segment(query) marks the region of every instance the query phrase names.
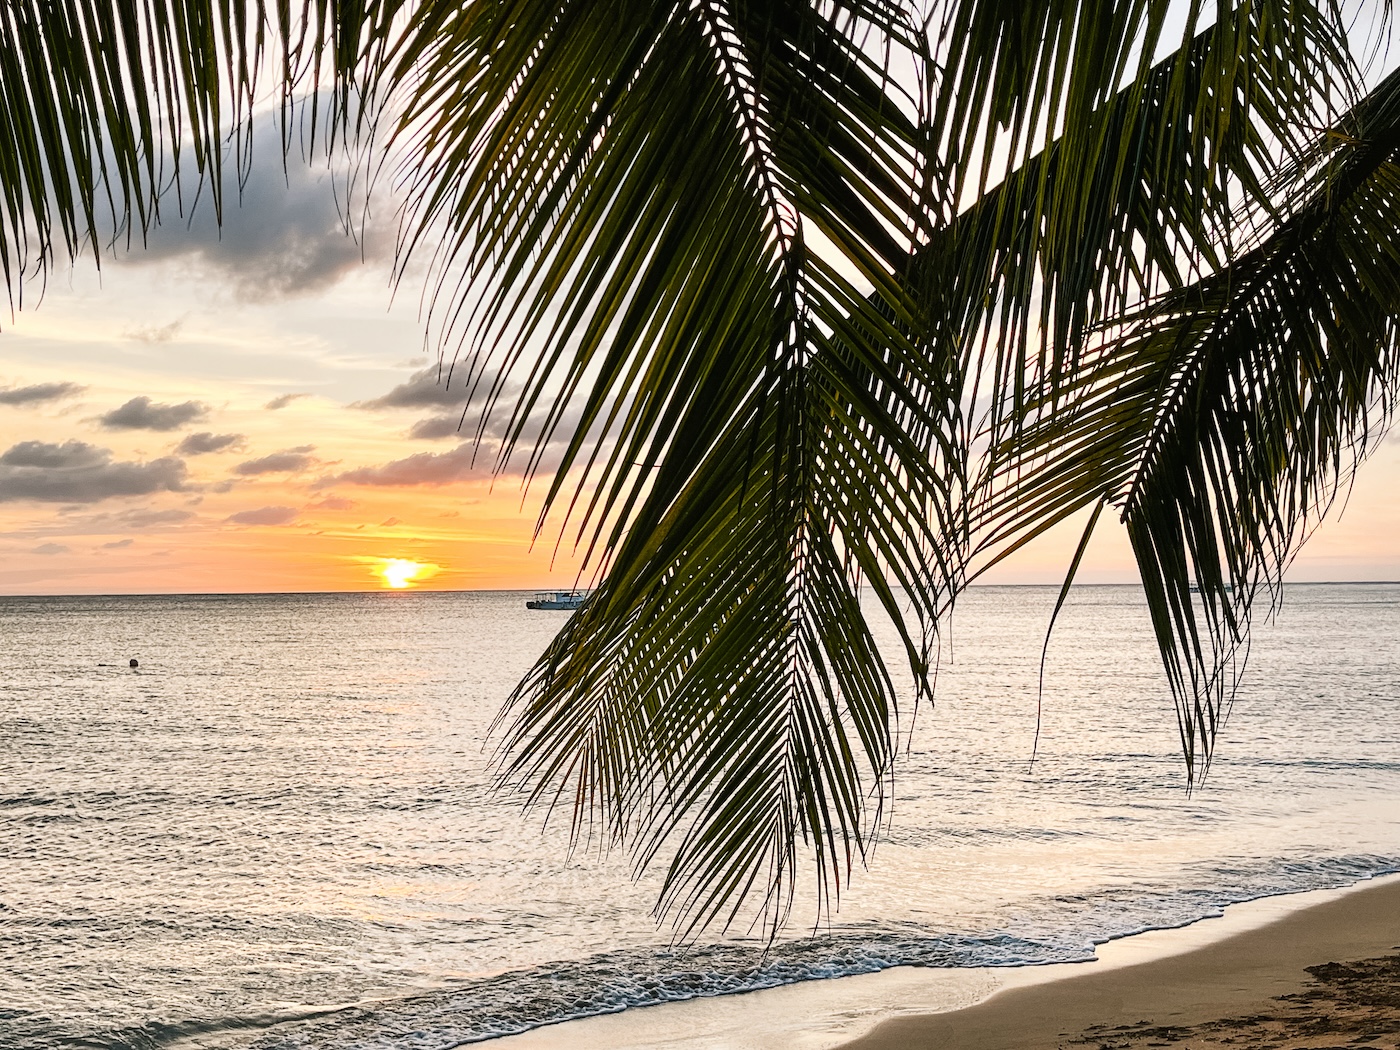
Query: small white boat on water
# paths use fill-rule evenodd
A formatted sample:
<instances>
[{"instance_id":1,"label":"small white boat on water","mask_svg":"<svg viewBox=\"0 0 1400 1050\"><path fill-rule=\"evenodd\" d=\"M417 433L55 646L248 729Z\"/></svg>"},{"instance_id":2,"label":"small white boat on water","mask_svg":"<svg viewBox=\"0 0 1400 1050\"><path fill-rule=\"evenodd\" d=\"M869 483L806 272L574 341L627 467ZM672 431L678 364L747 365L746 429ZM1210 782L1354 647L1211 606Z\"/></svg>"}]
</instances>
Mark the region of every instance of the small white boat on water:
<instances>
[{"instance_id":1,"label":"small white boat on water","mask_svg":"<svg viewBox=\"0 0 1400 1050\"><path fill-rule=\"evenodd\" d=\"M526 601L527 608L534 610L576 610L588 596L585 591L554 591L536 593L534 598Z\"/></svg>"}]
</instances>

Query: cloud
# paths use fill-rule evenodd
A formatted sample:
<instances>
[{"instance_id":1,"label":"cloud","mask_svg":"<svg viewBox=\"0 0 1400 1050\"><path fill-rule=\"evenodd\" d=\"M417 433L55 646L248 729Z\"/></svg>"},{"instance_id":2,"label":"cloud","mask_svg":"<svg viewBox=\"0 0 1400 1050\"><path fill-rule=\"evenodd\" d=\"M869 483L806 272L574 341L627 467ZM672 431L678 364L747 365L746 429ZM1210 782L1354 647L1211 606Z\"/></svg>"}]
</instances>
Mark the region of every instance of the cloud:
<instances>
[{"instance_id":1,"label":"cloud","mask_svg":"<svg viewBox=\"0 0 1400 1050\"><path fill-rule=\"evenodd\" d=\"M32 404L57 400L75 395L87 388L79 384L71 382L50 382L0 390L0 405L15 406Z\"/></svg>"},{"instance_id":2,"label":"cloud","mask_svg":"<svg viewBox=\"0 0 1400 1050\"><path fill-rule=\"evenodd\" d=\"M521 391L518 384L509 382L498 392L499 400L481 427L481 413L489 404L492 384L488 382L471 387L470 398L462 377L465 370L458 371L456 379L449 384L447 369L434 365L418 371L381 397L354 403L352 407L372 410L434 408L440 411L414 422L408 435L411 439L426 440L454 439L475 442L479 432L485 449L498 448L506 437L510 421L510 405ZM578 422L578 412L570 409L561 417L549 442L550 449L539 466L546 471L556 464ZM528 460L540 422L537 417L525 427L520 437L520 450ZM494 454L484 451L478 461L494 463Z\"/></svg>"},{"instance_id":3,"label":"cloud","mask_svg":"<svg viewBox=\"0 0 1400 1050\"><path fill-rule=\"evenodd\" d=\"M401 523L401 519L391 516L391 517L380 523L380 527L390 527L395 526Z\"/></svg>"},{"instance_id":4,"label":"cloud","mask_svg":"<svg viewBox=\"0 0 1400 1050\"><path fill-rule=\"evenodd\" d=\"M66 553L70 551L69 547L65 545L54 543L45 543L33 549L31 553L42 555L54 555Z\"/></svg>"},{"instance_id":5,"label":"cloud","mask_svg":"<svg viewBox=\"0 0 1400 1050\"><path fill-rule=\"evenodd\" d=\"M0 455L0 464L15 468L34 468L58 470L88 467L105 462L110 456L110 451L82 442L70 440L61 445L37 441L27 441L16 444Z\"/></svg>"},{"instance_id":6,"label":"cloud","mask_svg":"<svg viewBox=\"0 0 1400 1050\"><path fill-rule=\"evenodd\" d=\"M198 432L187 435L175 449L175 453L192 456L219 452L241 444L246 440L243 434L222 434L218 435L208 432Z\"/></svg>"},{"instance_id":7,"label":"cloud","mask_svg":"<svg viewBox=\"0 0 1400 1050\"><path fill-rule=\"evenodd\" d=\"M276 397L267 402L263 407L265 410L280 410L296 400L312 396L307 393L287 393Z\"/></svg>"},{"instance_id":8,"label":"cloud","mask_svg":"<svg viewBox=\"0 0 1400 1050\"><path fill-rule=\"evenodd\" d=\"M254 476L271 473L292 472L303 470L315 463L316 459L308 454L314 451L315 446L306 445L283 450L266 456L241 463L234 468L235 473L244 476Z\"/></svg>"},{"instance_id":9,"label":"cloud","mask_svg":"<svg viewBox=\"0 0 1400 1050\"><path fill-rule=\"evenodd\" d=\"M257 526L280 526L289 524L296 519L298 513L295 508L283 506L269 506L236 513L230 516L227 521L234 524Z\"/></svg>"},{"instance_id":10,"label":"cloud","mask_svg":"<svg viewBox=\"0 0 1400 1050\"><path fill-rule=\"evenodd\" d=\"M150 344L159 344L166 343L172 340L182 327L182 320L176 320L165 325L159 326L142 326L128 330L123 333L127 339Z\"/></svg>"},{"instance_id":11,"label":"cloud","mask_svg":"<svg viewBox=\"0 0 1400 1050\"><path fill-rule=\"evenodd\" d=\"M339 483L372 486L403 487L427 485L436 486L487 475L488 471L482 467L473 465L474 449L470 443L464 443L445 453L420 453L379 466L354 469L319 481L321 486Z\"/></svg>"},{"instance_id":12,"label":"cloud","mask_svg":"<svg viewBox=\"0 0 1400 1050\"><path fill-rule=\"evenodd\" d=\"M412 374L409 378L378 398L355 403L353 407L375 410L381 409L464 406L468 400L463 380L459 375L455 383L451 382L452 374L449 368L433 365ZM489 384L475 387L473 401L479 401L489 393Z\"/></svg>"},{"instance_id":13,"label":"cloud","mask_svg":"<svg viewBox=\"0 0 1400 1050\"><path fill-rule=\"evenodd\" d=\"M195 401L189 401L178 404L158 404L145 395L133 398L121 406L99 417L101 424L111 429L139 429L165 432L172 431L207 414L207 406Z\"/></svg>"},{"instance_id":14,"label":"cloud","mask_svg":"<svg viewBox=\"0 0 1400 1050\"><path fill-rule=\"evenodd\" d=\"M160 525L174 524L189 520L194 514L188 511L176 509L154 511L150 510L133 510L120 515L120 519L130 527L139 529Z\"/></svg>"},{"instance_id":15,"label":"cloud","mask_svg":"<svg viewBox=\"0 0 1400 1050\"><path fill-rule=\"evenodd\" d=\"M395 232L393 223L367 218L360 238L350 236L342 209L359 219L361 200L345 201L345 185L322 163L303 163L295 151L285 156L277 120L260 125L254 135L252 168L236 195L228 194L220 226L207 193L197 194L196 175L187 175L185 200L199 200L185 221L166 221L151 230L144 247L127 252L122 262L135 265L176 261L210 279L245 301L274 301L312 294L330 287L367 261L387 261L391 256ZM386 215L393 214L393 199L385 199Z\"/></svg>"},{"instance_id":16,"label":"cloud","mask_svg":"<svg viewBox=\"0 0 1400 1050\"><path fill-rule=\"evenodd\" d=\"M411 429L408 436L413 439L423 439L430 440L454 437L460 437L460 432L459 428L463 418L459 415L440 415L425 418L416 422Z\"/></svg>"},{"instance_id":17,"label":"cloud","mask_svg":"<svg viewBox=\"0 0 1400 1050\"><path fill-rule=\"evenodd\" d=\"M135 541L131 538L126 538L121 540L106 543L102 545L102 549L123 549L132 546Z\"/></svg>"},{"instance_id":18,"label":"cloud","mask_svg":"<svg viewBox=\"0 0 1400 1050\"><path fill-rule=\"evenodd\" d=\"M147 495L162 491L185 491L186 465L179 458L167 457L144 463L112 461L112 451L71 439L61 445L36 441L20 442L0 455L0 502L27 500L81 504L95 503L113 497Z\"/></svg>"},{"instance_id":19,"label":"cloud","mask_svg":"<svg viewBox=\"0 0 1400 1050\"><path fill-rule=\"evenodd\" d=\"M357 506L356 501L332 495L308 505L307 509L315 510L348 511Z\"/></svg>"}]
</instances>

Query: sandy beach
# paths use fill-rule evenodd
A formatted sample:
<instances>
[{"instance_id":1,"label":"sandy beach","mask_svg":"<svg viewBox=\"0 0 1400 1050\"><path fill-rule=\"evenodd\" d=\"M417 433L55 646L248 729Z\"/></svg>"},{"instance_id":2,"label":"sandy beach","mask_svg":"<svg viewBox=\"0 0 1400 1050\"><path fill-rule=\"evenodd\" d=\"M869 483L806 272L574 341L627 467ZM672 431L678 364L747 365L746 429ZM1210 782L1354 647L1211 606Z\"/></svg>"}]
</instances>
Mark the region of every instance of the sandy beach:
<instances>
[{"instance_id":1,"label":"sandy beach","mask_svg":"<svg viewBox=\"0 0 1400 1050\"><path fill-rule=\"evenodd\" d=\"M1104 971L1091 969L1060 980L1008 989L965 1009L885 1020L866 1036L845 1044L843 1050L1031 1050L1084 1047L1102 1050L1179 1047L1308 1048L1400 1045L1400 880L1392 878L1183 954Z\"/></svg>"}]
</instances>

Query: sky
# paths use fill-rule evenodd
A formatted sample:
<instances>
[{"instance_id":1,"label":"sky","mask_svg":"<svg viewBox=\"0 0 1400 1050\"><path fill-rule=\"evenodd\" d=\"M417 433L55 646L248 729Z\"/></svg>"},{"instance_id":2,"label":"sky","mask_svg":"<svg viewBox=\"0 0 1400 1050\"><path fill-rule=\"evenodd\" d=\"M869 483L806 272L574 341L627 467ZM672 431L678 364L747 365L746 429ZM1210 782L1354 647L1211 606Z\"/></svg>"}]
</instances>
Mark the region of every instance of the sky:
<instances>
[{"instance_id":1,"label":"sky","mask_svg":"<svg viewBox=\"0 0 1400 1050\"><path fill-rule=\"evenodd\" d=\"M457 427L468 398L460 383L440 383L437 353L426 345L413 273L395 293L391 286L393 219L369 218L359 239L346 236L328 173L294 164L285 174L274 151L264 150L242 199L220 231L206 208L157 229L148 247L105 262L100 272L90 261L54 268L45 284L26 287L22 309L0 318L0 595L360 590L393 587L448 589L568 587L575 582L579 559L556 525L534 539L543 479L526 490L517 472L491 477L489 454L477 456ZM1289 572L1292 580L1398 580L1400 570L1400 442L1392 435L1360 471L1345 510L1323 524ZM983 583L1059 583L1079 537L1071 522L984 577ZM1082 582L1131 582L1137 577L1120 527L1102 523L1078 577Z\"/></svg>"}]
</instances>

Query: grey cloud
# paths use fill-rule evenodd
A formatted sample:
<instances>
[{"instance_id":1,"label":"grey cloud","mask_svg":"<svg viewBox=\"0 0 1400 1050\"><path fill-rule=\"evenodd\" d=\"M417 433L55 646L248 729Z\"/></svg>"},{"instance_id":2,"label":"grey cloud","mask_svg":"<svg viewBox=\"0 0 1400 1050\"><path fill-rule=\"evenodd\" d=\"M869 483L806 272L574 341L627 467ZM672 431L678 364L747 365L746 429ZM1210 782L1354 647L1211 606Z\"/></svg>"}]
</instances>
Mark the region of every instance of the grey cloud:
<instances>
[{"instance_id":1,"label":"grey cloud","mask_svg":"<svg viewBox=\"0 0 1400 1050\"><path fill-rule=\"evenodd\" d=\"M38 441L27 441L16 444L0 455L0 465L15 468L23 467L58 470L89 467L103 463L111 456L109 451L80 441L70 440L61 445Z\"/></svg>"},{"instance_id":2,"label":"grey cloud","mask_svg":"<svg viewBox=\"0 0 1400 1050\"><path fill-rule=\"evenodd\" d=\"M488 382L472 386L469 391L465 379L468 370L460 369L453 376L447 368L433 365L418 371L381 397L356 403L352 407L371 410L433 408L440 411L414 422L407 436L415 440L475 439L479 430L485 444L498 443L504 438L510 412L503 410L520 392L519 384L508 382L497 394L505 404L497 405L482 428L480 416L489 403L492 384ZM565 425L560 432L572 429Z\"/></svg>"},{"instance_id":3,"label":"grey cloud","mask_svg":"<svg viewBox=\"0 0 1400 1050\"><path fill-rule=\"evenodd\" d=\"M126 538L121 540L106 543L102 545L102 549L123 549L132 546L135 541L131 538Z\"/></svg>"},{"instance_id":4,"label":"grey cloud","mask_svg":"<svg viewBox=\"0 0 1400 1050\"><path fill-rule=\"evenodd\" d=\"M268 121L255 132L253 147L254 164L237 196L228 195L221 227L205 193L184 221L168 221L152 229L144 249L134 249L123 258L129 264L177 260L202 269L248 301L273 301L311 294L332 286L367 260L388 260L395 235L393 224L367 219L359 239L349 234L342 208L359 216L359 200L345 207L344 188L323 163L302 163L294 151L283 165L284 155L276 121ZM196 199L194 179L191 175L187 199Z\"/></svg>"},{"instance_id":5,"label":"grey cloud","mask_svg":"<svg viewBox=\"0 0 1400 1050\"><path fill-rule=\"evenodd\" d=\"M32 404L57 400L75 395L86 388L79 384L71 382L50 382L0 390L0 405L16 406Z\"/></svg>"},{"instance_id":6,"label":"grey cloud","mask_svg":"<svg viewBox=\"0 0 1400 1050\"><path fill-rule=\"evenodd\" d=\"M0 455L0 502L27 500L76 504L90 504L114 497L146 495L161 491L184 491L187 468L181 459L168 457L144 463L113 461L111 451L71 439L61 445L36 441L20 442Z\"/></svg>"},{"instance_id":7,"label":"grey cloud","mask_svg":"<svg viewBox=\"0 0 1400 1050\"><path fill-rule=\"evenodd\" d=\"M246 440L243 434L214 434L207 431L188 434L175 449L176 453L186 455L199 455L219 452L241 444Z\"/></svg>"},{"instance_id":8,"label":"grey cloud","mask_svg":"<svg viewBox=\"0 0 1400 1050\"><path fill-rule=\"evenodd\" d=\"M42 555L54 555L66 553L70 551L69 547L65 545L54 543L45 543L32 550L32 553Z\"/></svg>"},{"instance_id":9,"label":"grey cloud","mask_svg":"<svg viewBox=\"0 0 1400 1050\"><path fill-rule=\"evenodd\" d=\"M174 524L188 520L194 516L192 512L176 509L154 511L146 510L133 510L120 515L120 519L130 527L140 529L159 525Z\"/></svg>"},{"instance_id":10,"label":"grey cloud","mask_svg":"<svg viewBox=\"0 0 1400 1050\"><path fill-rule=\"evenodd\" d=\"M195 401L189 401L177 404L160 404L143 395L133 398L121 406L101 416L99 421L106 427L116 429L140 429L164 432L175 430L186 424L202 417L207 413L207 406Z\"/></svg>"},{"instance_id":11,"label":"grey cloud","mask_svg":"<svg viewBox=\"0 0 1400 1050\"><path fill-rule=\"evenodd\" d=\"M463 480L490 476L497 467L502 437L492 428L486 431L482 445L478 447L473 434L450 450L438 453L422 452L378 466L363 467L323 477L315 484L323 488L341 482L358 485L389 486L443 485ZM555 434L546 444L534 469L538 474L548 474L558 468L575 424L572 418L566 416ZM507 465L499 473L521 475L536 449L531 435L527 433L522 438Z\"/></svg>"},{"instance_id":12,"label":"grey cloud","mask_svg":"<svg viewBox=\"0 0 1400 1050\"><path fill-rule=\"evenodd\" d=\"M415 372L381 398L376 398L353 403L357 409L431 409L442 406L462 406L466 401L466 393L461 381L452 382L451 372L434 364Z\"/></svg>"},{"instance_id":13,"label":"grey cloud","mask_svg":"<svg viewBox=\"0 0 1400 1050\"><path fill-rule=\"evenodd\" d=\"M489 471L473 465L474 447L468 442L444 453L420 453L376 467L358 468L321 480L320 485L339 483L371 486L404 487L424 485L440 486L472 477L485 476Z\"/></svg>"},{"instance_id":14,"label":"grey cloud","mask_svg":"<svg viewBox=\"0 0 1400 1050\"><path fill-rule=\"evenodd\" d=\"M306 393L287 393L276 397L267 402L263 407L267 410L280 410L296 400L311 396Z\"/></svg>"},{"instance_id":15,"label":"grey cloud","mask_svg":"<svg viewBox=\"0 0 1400 1050\"><path fill-rule=\"evenodd\" d=\"M279 526L289 524L296 519L298 512L294 508L283 506L269 506L236 513L230 516L227 521L234 524L261 526Z\"/></svg>"},{"instance_id":16,"label":"grey cloud","mask_svg":"<svg viewBox=\"0 0 1400 1050\"><path fill-rule=\"evenodd\" d=\"M314 446L306 445L283 450L269 455L238 464L233 470L238 474L244 476L254 476L271 473L302 471L315 463L315 458L308 454L314 451Z\"/></svg>"},{"instance_id":17,"label":"grey cloud","mask_svg":"<svg viewBox=\"0 0 1400 1050\"><path fill-rule=\"evenodd\" d=\"M460 436L461 417L457 415L440 415L425 418L416 422L410 430L408 436L413 439L433 440Z\"/></svg>"}]
</instances>

